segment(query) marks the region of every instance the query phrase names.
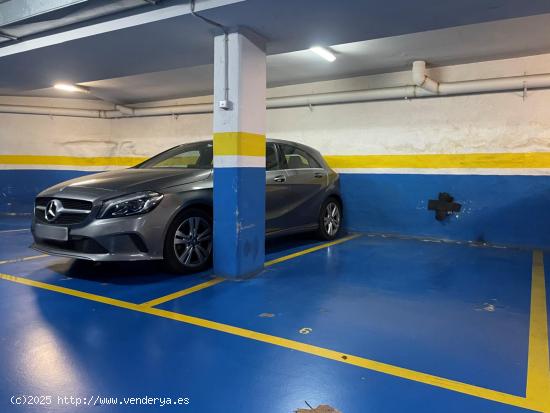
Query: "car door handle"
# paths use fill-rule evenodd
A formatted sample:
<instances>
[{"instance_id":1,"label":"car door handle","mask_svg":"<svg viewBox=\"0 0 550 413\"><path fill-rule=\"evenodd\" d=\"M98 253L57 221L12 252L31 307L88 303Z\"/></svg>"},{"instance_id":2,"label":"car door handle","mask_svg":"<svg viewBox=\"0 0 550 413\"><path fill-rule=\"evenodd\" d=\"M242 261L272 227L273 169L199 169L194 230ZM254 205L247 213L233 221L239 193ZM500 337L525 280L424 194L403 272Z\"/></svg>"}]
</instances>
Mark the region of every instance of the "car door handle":
<instances>
[{"instance_id":1,"label":"car door handle","mask_svg":"<svg viewBox=\"0 0 550 413\"><path fill-rule=\"evenodd\" d=\"M272 179L276 182L284 182L286 181L286 177L282 175L280 175L275 177Z\"/></svg>"},{"instance_id":2,"label":"car door handle","mask_svg":"<svg viewBox=\"0 0 550 413\"><path fill-rule=\"evenodd\" d=\"M325 175L322 173L315 173L314 176L316 178L323 178Z\"/></svg>"}]
</instances>

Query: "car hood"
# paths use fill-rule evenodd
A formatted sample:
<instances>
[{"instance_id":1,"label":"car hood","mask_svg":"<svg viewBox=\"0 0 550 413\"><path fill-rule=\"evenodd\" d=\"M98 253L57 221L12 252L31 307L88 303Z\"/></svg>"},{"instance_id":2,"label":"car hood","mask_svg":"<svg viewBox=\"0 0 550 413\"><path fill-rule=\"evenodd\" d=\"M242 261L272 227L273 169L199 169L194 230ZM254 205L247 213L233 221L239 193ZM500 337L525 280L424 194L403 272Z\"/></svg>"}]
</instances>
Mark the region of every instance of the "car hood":
<instances>
[{"instance_id":1,"label":"car hood","mask_svg":"<svg viewBox=\"0 0 550 413\"><path fill-rule=\"evenodd\" d=\"M67 181L63 182L48 189L40 194L40 196L69 195L81 196L85 198L96 198L104 196L113 196L146 190L159 191L166 188L201 181L207 179L211 176L211 170L189 169L191 170L170 168L162 169L143 169L131 168L129 169L117 170L88 175Z\"/></svg>"}]
</instances>

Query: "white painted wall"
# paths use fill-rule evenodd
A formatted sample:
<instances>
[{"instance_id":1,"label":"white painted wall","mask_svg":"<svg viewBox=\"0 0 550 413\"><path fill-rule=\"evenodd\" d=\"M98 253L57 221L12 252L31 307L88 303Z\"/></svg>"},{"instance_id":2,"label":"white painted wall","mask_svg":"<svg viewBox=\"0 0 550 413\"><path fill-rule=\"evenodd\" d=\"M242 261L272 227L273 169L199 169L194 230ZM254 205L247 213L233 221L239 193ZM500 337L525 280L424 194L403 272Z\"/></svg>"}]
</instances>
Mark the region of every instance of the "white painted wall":
<instances>
[{"instance_id":1,"label":"white painted wall","mask_svg":"<svg viewBox=\"0 0 550 413\"><path fill-rule=\"evenodd\" d=\"M268 111L268 136L299 141L318 148L324 154L395 154L550 151L550 90L540 91L528 91L526 99L519 93L510 93L350 104L309 108L275 109ZM0 154L90 156L148 156L179 143L210 138L212 129L212 115L188 115L110 120L7 114L0 114ZM429 73L434 77L446 81L542 73L550 73L550 54L521 58L453 66L434 69ZM411 83L409 71L395 73L281 87L268 90L268 96L277 96L361 89ZM0 104L54 105L64 107L110 107L102 103L69 99L57 99L0 97ZM208 97L167 101L159 104L204 102Z\"/></svg>"},{"instance_id":2,"label":"white painted wall","mask_svg":"<svg viewBox=\"0 0 550 413\"><path fill-rule=\"evenodd\" d=\"M312 112L308 108L274 110L269 112L268 132L271 137L282 138L289 136L299 141L319 147L326 154L402 154L546 151L550 150L550 91L540 91L531 93L526 101L512 93L475 96L354 104L325 107L315 107Z\"/></svg>"}]
</instances>

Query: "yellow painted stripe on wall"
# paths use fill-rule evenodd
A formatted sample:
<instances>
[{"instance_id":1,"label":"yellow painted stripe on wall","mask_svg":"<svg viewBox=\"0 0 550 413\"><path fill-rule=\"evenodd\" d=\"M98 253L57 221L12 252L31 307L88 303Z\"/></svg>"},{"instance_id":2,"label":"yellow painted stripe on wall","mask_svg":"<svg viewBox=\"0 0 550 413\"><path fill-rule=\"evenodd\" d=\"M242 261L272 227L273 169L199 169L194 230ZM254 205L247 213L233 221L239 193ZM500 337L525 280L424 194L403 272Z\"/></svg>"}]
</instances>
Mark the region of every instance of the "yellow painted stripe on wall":
<instances>
[{"instance_id":1,"label":"yellow painted stripe on wall","mask_svg":"<svg viewBox=\"0 0 550 413\"><path fill-rule=\"evenodd\" d=\"M459 154L430 154L408 155L329 155L324 157L331 167L340 169L355 168L395 168L419 168L434 169L457 168L469 169L480 168L516 168L550 168L550 152L528 152L526 153L481 153ZM0 165L27 165L100 166L135 166L148 158L143 157L83 157L44 155L0 155ZM230 155L265 156L265 139L262 135L246 134L257 138L244 138L248 143L236 143L237 138L224 139L223 144L214 150L216 155ZM228 153L239 151L242 153Z\"/></svg>"},{"instance_id":2,"label":"yellow painted stripe on wall","mask_svg":"<svg viewBox=\"0 0 550 413\"><path fill-rule=\"evenodd\" d=\"M61 156L23 155L0 155L0 164L17 165L54 165L77 166L135 166L148 158L142 157L83 157Z\"/></svg>"},{"instance_id":3,"label":"yellow painted stripe on wall","mask_svg":"<svg viewBox=\"0 0 550 413\"><path fill-rule=\"evenodd\" d=\"M214 133L214 156L233 156L237 155L242 156L265 156L266 152L266 140L265 135L249 133L247 132L224 132L220 133Z\"/></svg>"},{"instance_id":4,"label":"yellow painted stripe on wall","mask_svg":"<svg viewBox=\"0 0 550 413\"><path fill-rule=\"evenodd\" d=\"M330 155L324 157L332 168L344 169L349 168L430 168L434 169L453 168L550 168L550 152L529 152L527 153L479 153L457 154L428 154L406 155L360 155L356 156L344 155Z\"/></svg>"}]
</instances>

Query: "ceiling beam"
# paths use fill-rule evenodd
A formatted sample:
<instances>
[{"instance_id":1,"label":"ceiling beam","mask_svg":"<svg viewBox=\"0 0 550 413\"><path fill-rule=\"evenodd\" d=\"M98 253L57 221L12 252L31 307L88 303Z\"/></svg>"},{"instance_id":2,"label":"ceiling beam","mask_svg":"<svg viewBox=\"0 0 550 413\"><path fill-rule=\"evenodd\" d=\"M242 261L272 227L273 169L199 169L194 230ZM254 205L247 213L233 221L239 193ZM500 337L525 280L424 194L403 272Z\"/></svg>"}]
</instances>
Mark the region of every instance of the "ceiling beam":
<instances>
[{"instance_id":1,"label":"ceiling beam","mask_svg":"<svg viewBox=\"0 0 550 413\"><path fill-rule=\"evenodd\" d=\"M10 0L0 3L0 27L1 27L54 11L80 3L84 2L89 0Z\"/></svg>"}]
</instances>

